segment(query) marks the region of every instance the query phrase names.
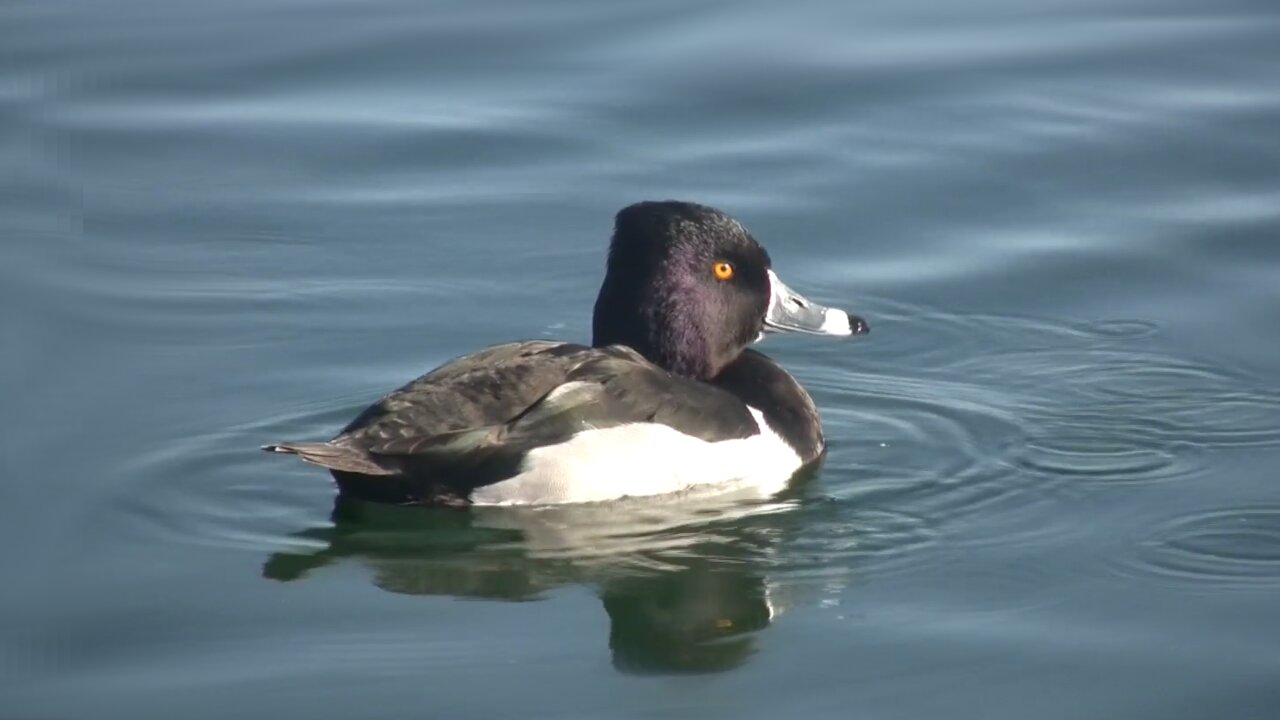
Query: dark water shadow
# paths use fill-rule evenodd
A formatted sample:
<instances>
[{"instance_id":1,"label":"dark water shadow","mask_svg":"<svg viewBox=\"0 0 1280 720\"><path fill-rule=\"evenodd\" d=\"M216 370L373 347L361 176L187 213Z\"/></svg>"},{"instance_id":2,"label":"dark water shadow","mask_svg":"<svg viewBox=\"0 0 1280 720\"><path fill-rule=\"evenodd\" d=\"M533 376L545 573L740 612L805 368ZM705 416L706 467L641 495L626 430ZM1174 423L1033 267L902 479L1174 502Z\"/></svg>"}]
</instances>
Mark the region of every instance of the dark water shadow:
<instances>
[{"instance_id":1,"label":"dark water shadow","mask_svg":"<svg viewBox=\"0 0 1280 720\"><path fill-rule=\"evenodd\" d=\"M776 613L768 582L778 546L788 532L800 498L761 500L677 498L630 500L607 504L540 508L478 507L466 510L393 507L337 497L329 524L301 531L293 536L315 549L276 552L267 559L261 571L265 578L286 582L303 580L316 569L353 558L371 569L371 581L386 592L519 602L534 600L559 587L582 584L594 588L610 621L608 644L615 669L629 673L703 673L729 670L744 664L756 650L756 634L770 625Z\"/></svg>"}]
</instances>

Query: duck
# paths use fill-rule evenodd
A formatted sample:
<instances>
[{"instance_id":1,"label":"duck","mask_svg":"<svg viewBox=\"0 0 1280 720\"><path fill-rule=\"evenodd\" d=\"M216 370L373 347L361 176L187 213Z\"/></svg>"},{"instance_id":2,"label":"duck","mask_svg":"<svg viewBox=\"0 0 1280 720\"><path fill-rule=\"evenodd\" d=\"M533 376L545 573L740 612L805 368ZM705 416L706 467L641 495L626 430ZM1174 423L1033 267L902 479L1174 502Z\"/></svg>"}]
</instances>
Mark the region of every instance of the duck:
<instances>
[{"instance_id":1,"label":"duck","mask_svg":"<svg viewBox=\"0 0 1280 720\"><path fill-rule=\"evenodd\" d=\"M719 487L759 487L775 493L825 455L826 443L815 402L782 365L751 347L769 334L787 332L846 338L870 332L864 318L811 301L779 280L767 251L742 224L721 210L692 202L669 200L637 202L617 212L602 282L594 307L590 345L537 339L500 344L450 361L393 391L364 409L328 442L279 442L263 446L267 452L293 455L330 471L341 495L378 503L463 507L474 505L551 505L605 502L640 496L672 495Z\"/></svg>"}]
</instances>

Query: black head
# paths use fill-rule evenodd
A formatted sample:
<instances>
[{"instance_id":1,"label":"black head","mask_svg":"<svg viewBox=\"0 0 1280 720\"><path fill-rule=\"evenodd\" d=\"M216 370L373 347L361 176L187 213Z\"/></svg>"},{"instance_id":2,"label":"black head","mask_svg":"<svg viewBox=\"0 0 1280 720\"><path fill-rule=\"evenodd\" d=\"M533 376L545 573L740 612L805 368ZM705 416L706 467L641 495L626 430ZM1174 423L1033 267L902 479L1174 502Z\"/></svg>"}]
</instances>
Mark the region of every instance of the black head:
<instances>
[{"instance_id":1,"label":"black head","mask_svg":"<svg viewBox=\"0 0 1280 720\"><path fill-rule=\"evenodd\" d=\"M680 375L704 379L712 377L761 334L770 296L769 256L739 223L718 210L691 203L669 201L636 203L618 212L605 277L594 310L593 345L623 344L632 347L657 364Z\"/></svg>"},{"instance_id":2,"label":"black head","mask_svg":"<svg viewBox=\"0 0 1280 720\"><path fill-rule=\"evenodd\" d=\"M791 329L828 334L851 334L848 316L841 311L823 309L791 291L772 274L770 256L741 224L721 211L693 203L668 201L636 203L618 212L605 277L594 309L593 345L627 344L656 364L678 374L699 379L711 379L762 334L769 319L769 329ZM792 317L819 323L811 327L786 323ZM843 331L835 330L837 315L844 320Z\"/></svg>"}]
</instances>

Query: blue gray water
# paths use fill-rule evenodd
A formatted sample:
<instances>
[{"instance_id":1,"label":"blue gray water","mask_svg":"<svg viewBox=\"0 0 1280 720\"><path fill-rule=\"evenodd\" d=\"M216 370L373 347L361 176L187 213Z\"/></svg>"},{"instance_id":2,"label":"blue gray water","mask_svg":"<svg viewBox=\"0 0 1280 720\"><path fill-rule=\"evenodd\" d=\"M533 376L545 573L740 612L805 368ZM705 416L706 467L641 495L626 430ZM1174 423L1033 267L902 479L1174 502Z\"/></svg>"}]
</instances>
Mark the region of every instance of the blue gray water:
<instances>
[{"instance_id":1,"label":"blue gray water","mask_svg":"<svg viewBox=\"0 0 1280 720\"><path fill-rule=\"evenodd\" d=\"M1273 718L1280 712L1280 8L1271 2L1162 0L917 2L540 2L10 0L0 5L0 474L0 716L8 718L443 717ZM323 472L256 451L263 441L328 436L378 394L454 356L493 342L532 337L584 340L614 210L641 198L681 198L717 205L739 217L769 248L780 274L802 293L865 314L874 330L864 341L773 338L764 345L814 393L832 446L824 469L772 503L637 503L550 511L437 512L338 504Z\"/></svg>"}]
</instances>

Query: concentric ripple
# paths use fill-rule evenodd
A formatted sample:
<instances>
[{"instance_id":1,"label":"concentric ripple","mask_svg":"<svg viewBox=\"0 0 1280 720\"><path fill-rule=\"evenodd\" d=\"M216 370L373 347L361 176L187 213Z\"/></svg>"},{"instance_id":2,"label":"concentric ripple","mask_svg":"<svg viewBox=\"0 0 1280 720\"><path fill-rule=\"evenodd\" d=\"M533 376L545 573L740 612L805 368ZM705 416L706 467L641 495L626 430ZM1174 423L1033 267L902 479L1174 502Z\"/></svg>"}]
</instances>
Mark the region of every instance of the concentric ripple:
<instances>
[{"instance_id":1,"label":"concentric ripple","mask_svg":"<svg viewBox=\"0 0 1280 720\"><path fill-rule=\"evenodd\" d=\"M1222 509L1180 517L1157 527L1139 543L1136 553L1124 559L1119 568L1121 574L1147 576L1181 587L1211 591L1226 588L1280 588L1280 504Z\"/></svg>"},{"instance_id":2,"label":"concentric ripple","mask_svg":"<svg viewBox=\"0 0 1280 720\"><path fill-rule=\"evenodd\" d=\"M351 411L348 403L339 400L301 408L283 415L184 439L139 456L128 470L140 479L129 487L128 494L115 497L113 512L104 513L98 522L110 523L106 532L150 543L183 544L229 549L266 550L279 547L300 524L308 525L331 505L332 489L327 477L297 463L268 463L271 458L257 449L269 439L299 432L304 436L322 437L340 424Z\"/></svg>"},{"instance_id":3,"label":"concentric ripple","mask_svg":"<svg viewBox=\"0 0 1280 720\"><path fill-rule=\"evenodd\" d=\"M1061 520L1066 514L1044 510L1063 499L1108 487L1129 487L1176 480L1203 472L1215 450L1280 444L1280 395L1262 379L1230 367L1217 367L1159 352L1157 326L1143 321L1054 322L1026 317L952 314L892 305L881 320L876 348L869 344L857 360L858 372L842 370L853 362L827 356L800 371L823 413L831 446L822 490L835 497L855 499L865 507L901 510L924 518L934 533L949 523L965 523L981 513L988 523L999 513L1002 526L1042 536L1080 532Z\"/></svg>"},{"instance_id":4,"label":"concentric ripple","mask_svg":"<svg viewBox=\"0 0 1280 720\"><path fill-rule=\"evenodd\" d=\"M1096 483L1151 483L1189 475L1204 468L1204 452L1202 447L1168 435L1167 427L1154 419L1101 413L1079 413L1057 417L1031 416L1038 423L1016 459L1018 466L1025 471L1076 485Z\"/></svg>"},{"instance_id":5,"label":"concentric ripple","mask_svg":"<svg viewBox=\"0 0 1280 720\"><path fill-rule=\"evenodd\" d=\"M1112 488L1131 488L1188 477L1207 468L1214 450L1280 444L1280 394L1247 374L1162 354L1152 346L1159 335L1150 324L1130 320L1084 324L987 315L958 315L900 308L880 325L880 344L853 358L822 348L793 359L784 346L778 358L801 378L821 409L831 447L822 474L808 488L796 514L790 504L734 507L730 513L639 509L636 523L619 525L616 513L586 520L537 515L533 527L522 527L526 554L578 563L624 554L645 562L685 556L691 549L728 547L719 536L763 532L762 545L780 549L775 570L788 577L819 578L830 572L900 572L925 559L918 551L943 535L971 547L992 541L974 527L1000 527L999 542L1042 541L1082 532L1058 506L1071 498ZM151 484L117 500L116 512L103 514L115 532L145 540L253 550L279 549L298 527L312 526L327 513L334 490L314 468L273 462L255 451L263 441L282 436L323 436L354 412L351 402L335 401L191 439L138 458L138 475ZM1141 567L1193 573L1227 536L1216 516L1160 531L1169 538L1148 543ZM1271 562L1265 533L1240 539L1262 549L1254 564ZM794 518L756 524L753 517L779 508ZM945 349L906 348L926 336ZM1254 523L1275 519L1270 510L1252 517ZM210 467L226 482L210 482Z\"/></svg>"},{"instance_id":6,"label":"concentric ripple","mask_svg":"<svg viewBox=\"0 0 1280 720\"><path fill-rule=\"evenodd\" d=\"M971 384L897 376L852 374L845 376L832 372L809 384L820 406L833 409L824 414L829 427L857 428L844 436L830 430L831 448L824 481L825 490L833 496L857 500L870 507L910 507L914 512L930 516L943 516L977 507L1019 490L1019 479L1011 477L1010 454L1026 441L1018 416L1008 411L1014 400L996 391ZM849 482L839 482L845 473Z\"/></svg>"},{"instance_id":7,"label":"concentric ripple","mask_svg":"<svg viewBox=\"0 0 1280 720\"><path fill-rule=\"evenodd\" d=\"M886 572L911 566L914 551L933 542L936 534L929 519L899 511L863 508L855 501L829 498L809 504L801 518L803 524L785 544L786 554L785 566L779 570L787 579L798 580Z\"/></svg>"}]
</instances>

